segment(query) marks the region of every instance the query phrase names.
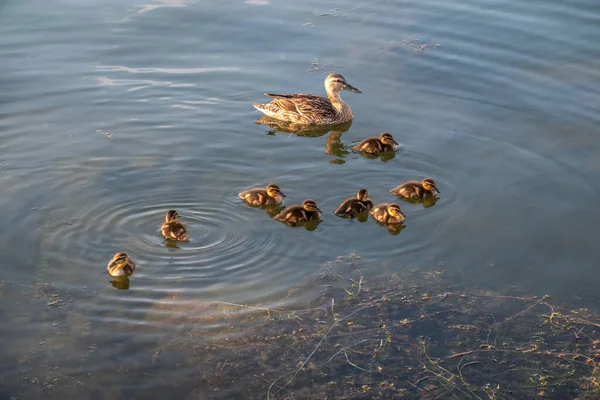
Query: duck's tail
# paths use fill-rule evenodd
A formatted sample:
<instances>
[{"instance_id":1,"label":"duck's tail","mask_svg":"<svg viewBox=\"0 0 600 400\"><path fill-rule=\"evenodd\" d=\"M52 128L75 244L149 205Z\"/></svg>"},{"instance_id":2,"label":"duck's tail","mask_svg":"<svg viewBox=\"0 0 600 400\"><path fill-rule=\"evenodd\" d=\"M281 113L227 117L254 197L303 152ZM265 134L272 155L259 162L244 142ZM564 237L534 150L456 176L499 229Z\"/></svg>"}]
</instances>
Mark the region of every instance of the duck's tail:
<instances>
[{"instance_id":1,"label":"duck's tail","mask_svg":"<svg viewBox=\"0 0 600 400\"><path fill-rule=\"evenodd\" d=\"M275 117L276 114L271 110L269 109L268 104L253 104L254 108L255 108L260 111L264 114L268 116Z\"/></svg>"}]
</instances>

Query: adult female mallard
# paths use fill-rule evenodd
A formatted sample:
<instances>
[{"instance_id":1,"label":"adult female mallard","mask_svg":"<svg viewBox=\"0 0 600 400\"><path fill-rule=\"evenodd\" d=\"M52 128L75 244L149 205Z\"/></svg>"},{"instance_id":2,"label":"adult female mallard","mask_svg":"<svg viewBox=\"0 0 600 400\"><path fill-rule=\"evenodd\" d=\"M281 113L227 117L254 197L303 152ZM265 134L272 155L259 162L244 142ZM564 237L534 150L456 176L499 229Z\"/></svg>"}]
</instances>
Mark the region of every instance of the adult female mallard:
<instances>
[{"instance_id":1,"label":"adult female mallard","mask_svg":"<svg viewBox=\"0 0 600 400\"><path fill-rule=\"evenodd\" d=\"M328 98L307 94L272 94L266 93L264 94L274 100L267 104L253 104L254 107L266 115L277 119L305 125L326 125L343 123L352 120L353 116L350 106L342 100L339 93L343 90L348 90L355 93L362 93L360 90L347 83L345 79L342 75L335 73L331 73L325 80L325 87Z\"/></svg>"},{"instance_id":2,"label":"adult female mallard","mask_svg":"<svg viewBox=\"0 0 600 400\"><path fill-rule=\"evenodd\" d=\"M367 210L370 210L373 206L373 202L369 198L368 193L366 189L360 189L357 193L355 197L348 198L343 202L340 205L334 212L334 214L344 217L345 216L354 217L359 214Z\"/></svg>"},{"instance_id":3,"label":"adult female mallard","mask_svg":"<svg viewBox=\"0 0 600 400\"><path fill-rule=\"evenodd\" d=\"M310 199L306 199L302 205L293 205L286 208L274 217L274 219L294 225L298 223L306 222L319 219L321 210L317 206L316 202Z\"/></svg>"},{"instance_id":4,"label":"adult female mallard","mask_svg":"<svg viewBox=\"0 0 600 400\"><path fill-rule=\"evenodd\" d=\"M174 210L169 210L166 215L165 220L161 227L161 232L164 237L169 240L185 241L189 239L189 234L184 224L180 220L179 214Z\"/></svg>"},{"instance_id":5,"label":"adult female mallard","mask_svg":"<svg viewBox=\"0 0 600 400\"><path fill-rule=\"evenodd\" d=\"M399 205L394 203L384 203L374 206L370 213L377 222L388 224L397 224L401 223L405 220L406 216L402 212Z\"/></svg>"},{"instance_id":6,"label":"adult female mallard","mask_svg":"<svg viewBox=\"0 0 600 400\"><path fill-rule=\"evenodd\" d=\"M108 264L106 272L114 277L126 277L131 275L135 270L136 265L134 261L124 252L117 252Z\"/></svg>"},{"instance_id":7,"label":"adult female mallard","mask_svg":"<svg viewBox=\"0 0 600 400\"><path fill-rule=\"evenodd\" d=\"M408 181L397 187L390 190L390 193L394 194L400 197L408 199L413 199L428 198L433 197L440 193L436 186L435 182L430 178L426 178L421 182L414 180Z\"/></svg>"},{"instance_id":8,"label":"adult female mallard","mask_svg":"<svg viewBox=\"0 0 600 400\"><path fill-rule=\"evenodd\" d=\"M363 152L375 155L378 155L384 152L389 152L394 151L399 142L396 142L391 134L387 132L383 132L379 137L371 137L363 140L352 148L354 151Z\"/></svg>"},{"instance_id":9,"label":"adult female mallard","mask_svg":"<svg viewBox=\"0 0 600 400\"><path fill-rule=\"evenodd\" d=\"M270 184L265 188L256 188L246 191L239 193L238 197L247 203L255 206L274 205L281 204L283 200L286 197L277 184Z\"/></svg>"}]
</instances>

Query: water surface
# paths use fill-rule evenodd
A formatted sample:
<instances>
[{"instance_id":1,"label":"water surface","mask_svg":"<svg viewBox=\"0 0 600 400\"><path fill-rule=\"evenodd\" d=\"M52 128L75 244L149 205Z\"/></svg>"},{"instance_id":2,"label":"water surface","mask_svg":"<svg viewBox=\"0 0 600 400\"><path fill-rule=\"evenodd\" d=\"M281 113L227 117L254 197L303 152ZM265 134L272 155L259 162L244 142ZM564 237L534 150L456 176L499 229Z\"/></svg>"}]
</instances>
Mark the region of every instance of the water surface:
<instances>
[{"instance_id":1,"label":"water surface","mask_svg":"<svg viewBox=\"0 0 600 400\"><path fill-rule=\"evenodd\" d=\"M474 288L517 286L520 290L596 308L597 301L600 218L598 213L600 157L597 105L600 101L599 19L595 2L499 1L307 1L296 3L267 0L210 2L178 0L53 2L8 0L0 4L0 197L2 303L2 382L12 382L31 351L57 334L68 338L62 352L36 353L41 364L47 357L64 375L113 370L115 357L124 362L138 362L173 325L162 313L151 314L159 301L185 305L216 301L265 306L294 306L315 295L309 290L289 297L290 289L307 286L325 262L354 251L369 263L364 276L379 276L381 264L390 269L439 269L458 276ZM335 70L364 93L342 93L356 115L350 127L311 135L284 132L256 122L261 116L250 104L269 100L262 93L323 93L323 78ZM401 203L408 220L398 236L372 222L340 220L331 214L340 202L365 186L376 203L396 200L387 191L408 179L434 178L443 194L435 206ZM244 206L236 197L239 191L272 182L279 184L291 205L312 197L326 213L316 230L294 229L272 220L266 212ZM367 159L348 150L354 143L389 130L402 146L391 160ZM111 256L124 249L139 263L127 290L117 290L102 272ZM191 242L166 247L158 229L168 208L176 208L192 233ZM87 363L76 362L91 342L101 350ZM106 382L118 388L136 388L134 383ZM10 383L8 394L19 396L20 386ZM161 387L159 382L144 381L143 388ZM81 333L92 337L84 344L76 342ZM55 322L68 309L68 322ZM210 319L207 328L223 324ZM79 396L94 398L84 389Z\"/></svg>"}]
</instances>

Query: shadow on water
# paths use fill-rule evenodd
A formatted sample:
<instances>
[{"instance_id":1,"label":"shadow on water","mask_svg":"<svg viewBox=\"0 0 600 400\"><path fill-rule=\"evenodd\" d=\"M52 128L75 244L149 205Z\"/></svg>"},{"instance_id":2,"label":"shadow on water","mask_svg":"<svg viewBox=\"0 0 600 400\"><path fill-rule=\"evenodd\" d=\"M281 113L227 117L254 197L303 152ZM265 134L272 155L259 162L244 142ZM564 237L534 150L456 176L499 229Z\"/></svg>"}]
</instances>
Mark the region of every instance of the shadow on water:
<instances>
[{"instance_id":1,"label":"shadow on water","mask_svg":"<svg viewBox=\"0 0 600 400\"><path fill-rule=\"evenodd\" d=\"M299 137L305 137L318 138L330 133L326 141L325 150L325 154L338 158L329 161L332 164L345 164L344 157L351 152L342 142L342 135L351 128L353 121L342 124L319 126L309 126L280 120L267 116L263 116L256 121L257 124L266 125L272 129L265 133L274 137L278 132L294 134Z\"/></svg>"}]
</instances>

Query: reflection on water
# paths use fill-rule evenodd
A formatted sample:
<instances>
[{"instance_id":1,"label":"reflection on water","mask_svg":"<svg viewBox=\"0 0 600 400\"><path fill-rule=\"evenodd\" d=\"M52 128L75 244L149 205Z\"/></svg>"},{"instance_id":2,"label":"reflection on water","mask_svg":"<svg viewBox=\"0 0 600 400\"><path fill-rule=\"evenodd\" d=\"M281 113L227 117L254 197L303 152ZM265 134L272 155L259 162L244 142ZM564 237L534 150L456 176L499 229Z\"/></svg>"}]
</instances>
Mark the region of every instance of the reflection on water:
<instances>
[{"instance_id":1,"label":"reflection on water","mask_svg":"<svg viewBox=\"0 0 600 400\"><path fill-rule=\"evenodd\" d=\"M127 277L123 277L119 278L115 278L112 280L110 282L113 287L120 290L128 290L130 287L130 279Z\"/></svg>"},{"instance_id":2,"label":"reflection on water","mask_svg":"<svg viewBox=\"0 0 600 400\"><path fill-rule=\"evenodd\" d=\"M325 154L336 157L337 159L330 160L329 163L336 164L345 164L344 157L351 152L349 148L342 143L342 134L350 130L353 120L342 124L323 126L309 126L280 120L267 116L263 116L256 121L257 124L266 125L273 129L267 131L266 134L273 136L278 132L294 134L300 137L307 137L316 138L321 137L329 133L329 135L326 140L325 149Z\"/></svg>"},{"instance_id":3,"label":"reflection on water","mask_svg":"<svg viewBox=\"0 0 600 400\"><path fill-rule=\"evenodd\" d=\"M378 221L375 220L376 224L383 227L386 227L389 233L390 234L394 236L399 235L402 230L406 228L406 227L407 226L402 223L398 224L398 223L394 224L390 223L382 223Z\"/></svg>"},{"instance_id":4,"label":"reflection on water","mask_svg":"<svg viewBox=\"0 0 600 400\"><path fill-rule=\"evenodd\" d=\"M420 204L425 208L430 208L436 205L436 204L440 199L440 197L430 197L418 199L410 199L398 196L399 199L407 203L414 204Z\"/></svg>"},{"instance_id":5,"label":"reflection on water","mask_svg":"<svg viewBox=\"0 0 600 400\"><path fill-rule=\"evenodd\" d=\"M300 222L280 221L283 224L289 227L296 228L303 228L307 230L308 231L315 231L317 228L323 221L322 219L317 219L319 220L312 220L305 222Z\"/></svg>"},{"instance_id":6,"label":"reflection on water","mask_svg":"<svg viewBox=\"0 0 600 400\"><path fill-rule=\"evenodd\" d=\"M362 151L358 153L364 157L364 158L369 159L379 159L383 162L387 162L394 159L396 156L396 152L398 151L393 151L383 152L377 155L377 154L368 153L363 151Z\"/></svg>"}]
</instances>

